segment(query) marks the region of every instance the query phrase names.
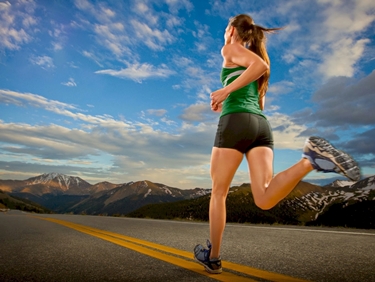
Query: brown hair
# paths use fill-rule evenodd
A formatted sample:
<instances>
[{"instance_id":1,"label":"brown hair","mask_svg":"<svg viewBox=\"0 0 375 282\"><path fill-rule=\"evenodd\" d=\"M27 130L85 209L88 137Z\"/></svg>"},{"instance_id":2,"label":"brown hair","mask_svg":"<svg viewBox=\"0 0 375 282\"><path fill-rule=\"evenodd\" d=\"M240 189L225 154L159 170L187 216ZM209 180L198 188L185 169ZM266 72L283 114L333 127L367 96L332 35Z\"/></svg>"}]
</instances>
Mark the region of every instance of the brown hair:
<instances>
[{"instance_id":1,"label":"brown hair","mask_svg":"<svg viewBox=\"0 0 375 282\"><path fill-rule=\"evenodd\" d=\"M249 16L245 14L240 14L230 19L228 26L229 25L235 27L238 35L242 41L246 43L247 48L255 53L259 56L270 66L270 62L268 54L266 48L266 38L265 33L272 33L283 28L265 28L259 25L255 25L253 19ZM270 75L270 68L257 80L258 84L259 98L263 97L266 93L268 88L268 83Z\"/></svg>"}]
</instances>

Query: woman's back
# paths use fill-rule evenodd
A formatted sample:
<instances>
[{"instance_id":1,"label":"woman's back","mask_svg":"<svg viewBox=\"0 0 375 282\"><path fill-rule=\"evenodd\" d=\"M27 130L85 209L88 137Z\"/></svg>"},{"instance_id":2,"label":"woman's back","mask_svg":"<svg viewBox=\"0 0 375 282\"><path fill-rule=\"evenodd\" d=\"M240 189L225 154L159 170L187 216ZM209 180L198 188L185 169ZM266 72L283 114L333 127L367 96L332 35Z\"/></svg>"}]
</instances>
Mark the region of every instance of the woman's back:
<instances>
[{"instance_id":1,"label":"woman's back","mask_svg":"<svg viewBox=\"0 0 375 282\"><path fill-rule=\"evenodd\" d=\"M249 84L231 93L223 103L221 115L222 116L233 113L251 113L260 115L265 117L262 112L260 108L258 100L259 100L258 86L257 81L254 81ZM223 67L221 73L221 81L224 87L232 82L247 69L244 67L239 66L237 67Z\"/></svg>"}]
</instances>

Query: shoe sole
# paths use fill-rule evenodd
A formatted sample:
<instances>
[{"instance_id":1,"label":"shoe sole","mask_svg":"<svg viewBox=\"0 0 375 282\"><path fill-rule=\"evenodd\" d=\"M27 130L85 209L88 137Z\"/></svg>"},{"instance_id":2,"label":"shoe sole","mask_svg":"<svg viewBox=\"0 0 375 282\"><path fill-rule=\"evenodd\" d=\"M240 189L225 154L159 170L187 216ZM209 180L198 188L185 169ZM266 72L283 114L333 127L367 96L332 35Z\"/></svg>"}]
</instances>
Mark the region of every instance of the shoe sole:
<instances>
[{"instance_id":1,"label":"shoe sole","mask_svg":"<svg viewBox=\"0 0 375 282\"><path fill-rule=\"evenodd\" d=\"M318 153L327 158L331 160L340 170L342 174L348 178L353 181L358 181L360 178L360 170L355 160L351 156L344 152L338 150L326 140L322 138L318 137L311 137L307 140L306 144L309 149L316 152L316 148L320 151Z\"/></svg>"},{"instance_id":2,"label":"shoe sole","mask_svg":"<svg viewBox=\"0 0 375 282\"><path fill-rule=\"evenodd\" d=\"M215 270L210 269L208 266L200 261L194 256L194 260L204 267L207 272L211 274L218 274L222 273L222 268Z\"/></svg>"}]
</instances>

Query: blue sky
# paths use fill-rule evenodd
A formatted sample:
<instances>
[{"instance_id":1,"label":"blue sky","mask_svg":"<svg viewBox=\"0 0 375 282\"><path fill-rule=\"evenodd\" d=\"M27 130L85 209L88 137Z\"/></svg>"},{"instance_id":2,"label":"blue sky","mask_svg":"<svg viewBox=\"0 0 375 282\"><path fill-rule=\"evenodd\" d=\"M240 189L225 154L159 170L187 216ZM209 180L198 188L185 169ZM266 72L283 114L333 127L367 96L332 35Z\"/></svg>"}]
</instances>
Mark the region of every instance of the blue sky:
<instances>
[{"instance_id":1,"label":"blue sky","mask_svg":"<svg viewBox=\"0 0 375 282\"><path fill-rule=\"evenodd\" d=\"M211 151L219 115L210 111L209 94L220 87L219 75L222 62L220 52L223 42L223 34L229 18L239 13L249 13L257 24L269 27L285 26L284 30L268 37L267 45L271 62L271 76L265 111L274 130L275 146L275 174L300 160L302 146L307 136L316 135L329 139L336 146L349 152L360 164L364 176L375 175L375 41L375 2L371 0L252 1L180 0L111 0L107 1L85 0L0 0L0 179L24 179L44 173L55 172L80 177L93 184L102 181L121 183L145 179L179 188L210 187L209 166ZM304 180L324 184L338 178L333 174L321 174L312 172ZM247 166L243 162L235 177L232 185L249 182Z\"/></svg>"}]
</instances>

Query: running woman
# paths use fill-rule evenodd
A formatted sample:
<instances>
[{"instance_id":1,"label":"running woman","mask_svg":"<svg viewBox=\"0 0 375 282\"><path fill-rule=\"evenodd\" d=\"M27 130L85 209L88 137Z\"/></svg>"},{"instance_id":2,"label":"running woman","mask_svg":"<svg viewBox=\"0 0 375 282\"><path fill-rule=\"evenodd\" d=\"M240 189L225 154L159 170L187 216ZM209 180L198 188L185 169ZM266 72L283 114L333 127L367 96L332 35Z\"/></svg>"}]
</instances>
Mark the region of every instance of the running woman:
<instances>
[{"instance_id":1,"label":"running woman","mask_svg":"<svg viewBox=\"0 0 375 282\"><path fill-rule=\"evenodd\" d=\"M194 249L195 260L205 267L207 272L217 274L222 272L220 249L226 221L226 207L225 203L231 182L245 154L249 169L252 193L257 206L264 210L270 209L287 196L306 175L313 170L325 172L335 172L343 175L354 181L360 180L360 170L356 162L347 154L334 148L329 142L322 138L316 137L309 137L305 143L301 160L291 167L273 176L273 137L271 128L263 112L270 73L270 63L265 44L266 39L265 34L274 32L280 28L265 28L255 24L251 17L243 13L230 19L224 35L225 43L222 49L223 64L221 74L221 80L223 88L211 93L211 109L216 112L221 112L214 144L212 151L210 172L212 181L212 191L209 212L210 238L207 242L207 248L199 244Z\"/></svg>"}]
</instances>

